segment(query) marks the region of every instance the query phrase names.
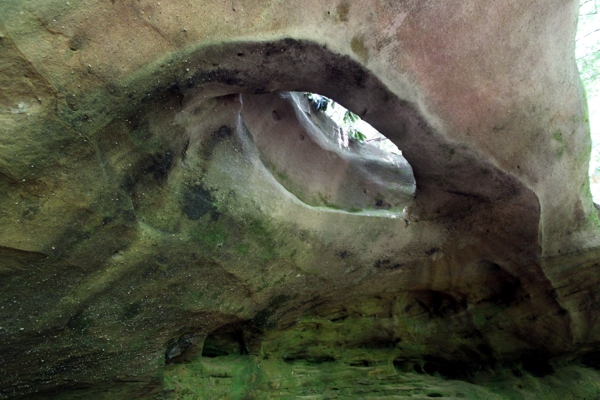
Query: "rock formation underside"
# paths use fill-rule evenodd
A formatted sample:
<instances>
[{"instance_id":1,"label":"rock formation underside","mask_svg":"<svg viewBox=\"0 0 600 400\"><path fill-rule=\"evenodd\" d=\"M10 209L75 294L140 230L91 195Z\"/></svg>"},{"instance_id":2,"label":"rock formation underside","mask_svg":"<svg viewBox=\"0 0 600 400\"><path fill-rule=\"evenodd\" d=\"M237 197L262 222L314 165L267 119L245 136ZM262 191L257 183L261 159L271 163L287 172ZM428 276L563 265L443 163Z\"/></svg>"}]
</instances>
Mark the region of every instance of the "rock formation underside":
<instances>
[{"instance_id":1,"label":"rock formation underside","mask_svg":"<svg viewBox=\"0 0 600 400\"><path fill-rule=\"evenodd\" d=\"M202 1L4 0L0 8L0 399L103 399L430 398L598 398L600 394L600 222L589 192L587 170L591 148L585 101L573 54L579 1L488 2L481 0ZM384 154L368 145L344 138L343 131L310 103L305 92L324 94L363 118L402 149L402 156Z\"/></svg>"}]
</instances>

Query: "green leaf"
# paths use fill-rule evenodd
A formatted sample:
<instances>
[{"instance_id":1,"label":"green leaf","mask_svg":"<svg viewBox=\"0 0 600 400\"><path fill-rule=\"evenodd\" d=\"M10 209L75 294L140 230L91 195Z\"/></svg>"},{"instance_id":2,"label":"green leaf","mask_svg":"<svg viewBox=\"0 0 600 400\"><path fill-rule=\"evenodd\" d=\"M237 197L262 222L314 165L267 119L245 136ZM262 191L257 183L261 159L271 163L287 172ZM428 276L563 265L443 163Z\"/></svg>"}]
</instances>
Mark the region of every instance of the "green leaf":
<instances>
[{"instance_id":1,"label":"green leaf","mask_svg":"<svg viewBox=\"0 0 600 400\"><path fill-rule=\"evenodd\" d=\"M349 138L356 140L360 142L364 142L365 141L367 137L361 132L353 128L351 128L350 130L349 128L348 134Z\"/></svg>"},{"instance_id":2,"label":"green leaf","mask_svg":"<svg viewBox=\"0 0 600 400\"><path fill-rule=\"evenodd\" d=\"M351 124L360 120L360 118L355 114L350 111L346 111L346 112L344 115L343 122L347 124Z\"/></svg>"}]
</instances>

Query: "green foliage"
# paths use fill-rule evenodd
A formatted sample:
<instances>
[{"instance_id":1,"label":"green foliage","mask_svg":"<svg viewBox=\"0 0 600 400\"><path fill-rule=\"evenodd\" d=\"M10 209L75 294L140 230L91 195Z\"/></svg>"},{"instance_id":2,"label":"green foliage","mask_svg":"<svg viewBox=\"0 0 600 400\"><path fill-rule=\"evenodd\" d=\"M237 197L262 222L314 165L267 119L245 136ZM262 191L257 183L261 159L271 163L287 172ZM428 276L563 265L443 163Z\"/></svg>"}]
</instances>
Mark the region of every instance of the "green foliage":
<instances>
[{"instance_id":1,"label":"green foliage","mask_svg":"<svg viewBox=\"0 0 600 400\"><path fill-rule=\"evenodd\" d=\"M312 107L317 111L326 111L330 103L333 107L334 102L330 99L324 96L323 96L316 94L310 93L306 93Z\"/></svg>"},{"instance_id":2,"label":"green foliage","mask_svg":"<svg viewBox=\"0 0 600 400\"><path fill-rule=\"evenodd\" d=\"M350 128L348 131L348 136L352 139L356 140L360 142L364 142L367 138L363 133L354 128Z\"/></svg>"},{"instance_id":3,"label":"green foliage","mask_svg":"<svg viewBox=\"0 0 600 400\"><path fill-rule=\"evenodd\" d=\"M361 120L359 116L347 109L343 117L342 123L347 129L349 138L363 143L367 138L367 136L353 126L355 123ZM334 107L336 103L327 97L311 93L306 93L312 107L317 111L327 111L329 106Z\"/></svg>"},{"instance_id":4,"label":"green foliage","mask_svg":"<svg viewBox=\"0 0 600 400\"><path fill-rule=\"evenodd\" d=\"M351 124L359 121L360 119L360 117L354 113L348 110L344 113L343 122L347 124Z\"/></svg>"},{"instance_id":5,"label":"green foliage","mask_svg":"<svg viewBox=\"0 0 600 400\"><path fill-rule=\"evenodd\" d=\"M367 138L367 136L353 126L355 123L361 120L359 116L352 112L347 110L344 115L343 119L343 123L348 129L348 134L349 138L357 141L364 142Z\"/></svg>"}]
</instances>

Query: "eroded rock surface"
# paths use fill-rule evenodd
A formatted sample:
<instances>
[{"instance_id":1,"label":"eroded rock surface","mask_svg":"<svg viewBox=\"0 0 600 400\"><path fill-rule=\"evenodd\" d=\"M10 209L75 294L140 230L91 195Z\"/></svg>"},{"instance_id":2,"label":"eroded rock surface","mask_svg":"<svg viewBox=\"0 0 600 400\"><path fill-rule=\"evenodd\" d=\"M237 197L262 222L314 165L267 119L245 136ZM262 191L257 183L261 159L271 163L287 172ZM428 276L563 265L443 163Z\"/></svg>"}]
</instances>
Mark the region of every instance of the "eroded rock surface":
<instances>
[{"instance_id":1,"label":"eroded rock surface","mask_svg":"<svg viewBox=\"0 0 600 400\"><path fill-rule=\"evenodd\" d=\"M361 395L355 385L370 385L377 376L390 377L384 395L400 396L406 370L489 384L481 370L512 373L506 382L534 377L546 388L560 387L553 370L591 383L597 378L599 334L598 265L600 230L586 180L590 144L583 96L573 56L577 1L514 3L471 1L239 2L89 2L5 1L0 4L0 303L0 398L119 398L183 396L183 380L198 375L198 382L230 377L234 383L216 387L210 396L280 396L311 395L299 389L313 371L323 371L343 383L352 382L343 396ZM394 180L395 167L381 168L345 151L328 160L328 144L305 138L302 152L292 144L302 132L328 131L328 122L307 116L300 100L277 92L308 91L329 96L365 119L399 146L413 171L417 186L413 196L408 173ZM487 393L485 388L461 386L457 393ZM580 386L582 395L598 396L592 384ZM267 129L268 124L288 124L285 130ZM234 364L219 364L220 357L234 357Z\"/></svg>"}]
</instances>

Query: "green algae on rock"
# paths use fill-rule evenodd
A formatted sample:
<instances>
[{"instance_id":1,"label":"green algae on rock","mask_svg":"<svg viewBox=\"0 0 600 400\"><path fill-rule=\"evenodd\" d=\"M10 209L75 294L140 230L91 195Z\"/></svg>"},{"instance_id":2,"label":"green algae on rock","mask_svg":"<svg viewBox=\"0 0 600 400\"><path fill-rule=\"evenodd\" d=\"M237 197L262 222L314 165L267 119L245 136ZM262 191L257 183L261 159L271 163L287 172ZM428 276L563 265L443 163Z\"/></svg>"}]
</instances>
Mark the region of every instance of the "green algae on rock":
<instances>
[{"instance_id":1,"label":"green algae on rock","mask_svg":"<svg viewBox=\"0 0 600 400\"><path fill-rule=\"evenodd\" d=\"M596 352L600 343L598 282L599 226L586 181L590 142L583 97L572 52L577 2L553 0L544 5L473 1L407 2L364 1L345 2L180 2L6 1L0 3L0 286L0 360L5 372L0 378L0 398L158 398L429 397L486 398L598 396ZM402 148L404 160L386 166L361 144L343 150L332 145L332 122L310 113L297 91L321 92L359 115Z\"/></svg>"}]
</instances>

